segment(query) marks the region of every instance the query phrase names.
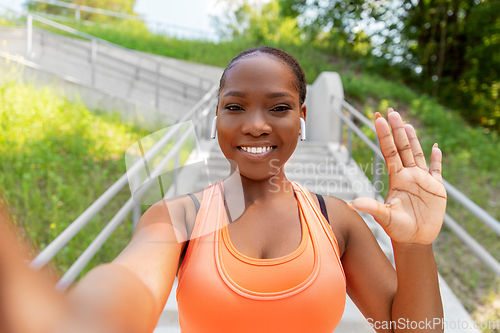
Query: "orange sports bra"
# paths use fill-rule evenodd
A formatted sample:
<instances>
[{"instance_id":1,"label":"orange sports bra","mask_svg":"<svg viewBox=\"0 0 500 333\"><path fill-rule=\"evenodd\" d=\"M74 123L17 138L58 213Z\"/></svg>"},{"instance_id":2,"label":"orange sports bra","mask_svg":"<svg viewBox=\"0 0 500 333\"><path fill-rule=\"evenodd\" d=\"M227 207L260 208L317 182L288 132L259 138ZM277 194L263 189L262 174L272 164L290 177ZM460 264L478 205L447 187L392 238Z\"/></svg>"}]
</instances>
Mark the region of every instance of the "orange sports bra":
<instances>
[{"instance_id":1,"label":"orange sports bra","mask_svg":"<svg viewBox=\"0 0 500 333\"><path fill-rule=\"evenodd\" d=\"M181 333L202 332L215 332L219 333L232 332L283 332L292 333L305 332L330 333L334 331L343 314L346 297L346 283L336 239L324 217L309 195L299 184L291 181L298 203L302 232L302 238L299 246L292 252L282 257L269 259L258 259L249 257L239 252L233 245L229 236L224 199L220 193L221 182L206 188L187 251L179 272L177 294Z\"/></svg>"}]
</instances>

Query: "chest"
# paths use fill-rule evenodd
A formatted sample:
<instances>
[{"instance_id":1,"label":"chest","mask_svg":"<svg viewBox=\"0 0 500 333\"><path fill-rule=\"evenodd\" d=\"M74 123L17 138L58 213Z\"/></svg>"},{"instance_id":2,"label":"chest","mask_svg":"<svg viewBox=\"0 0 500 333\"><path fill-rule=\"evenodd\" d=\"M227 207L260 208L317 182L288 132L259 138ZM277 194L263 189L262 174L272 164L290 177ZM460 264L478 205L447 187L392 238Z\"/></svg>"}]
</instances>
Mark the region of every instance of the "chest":
<instances>
[{"instance_id":1,"label":"chest","mask_svg":"<svg viewBox=\"0 0 500 333\"><path fill-rule=\"evenodd\" d=\"M228 226L229 238L236 250L249 257L260 259L270 259L284 256L294 251L300 244L302 237L303 230L300 214L297 205L282 205L278 207L261 207L263 206L248 207L242 216Z\"/></svg>"}]
</instances>

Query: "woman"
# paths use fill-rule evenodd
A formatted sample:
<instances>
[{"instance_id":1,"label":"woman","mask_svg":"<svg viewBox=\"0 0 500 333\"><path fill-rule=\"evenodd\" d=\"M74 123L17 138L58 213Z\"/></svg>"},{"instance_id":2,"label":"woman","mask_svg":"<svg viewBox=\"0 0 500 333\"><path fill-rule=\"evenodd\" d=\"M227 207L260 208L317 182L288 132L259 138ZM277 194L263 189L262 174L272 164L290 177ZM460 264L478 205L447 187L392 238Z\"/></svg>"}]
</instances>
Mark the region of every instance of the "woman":
<instances>
[{"instance_id":1,"label":"woman","mask_svg":"<svg viewBox=\"0 0 500 333\"><path fill-rule=\"evenodd\" d=\"M99 266L90 271L66 297L59 297L39 281L33 283L33 292L29 295L11 292L10 302L21 304L10 312L22 319L24 314L22 306L36 295L51 297L44 318L45 331L100 330L104 332L152 332L168 296L180 264L178 295L180 320L182 332L333 332L342 315L346 292L371 323L378 323L377 332L394 332L406 329L400 323L416 322L421 331L443 331L441 326L421 323L439 322L443 315L432 245L441 227L446 205L446 195L441 176L441 153L436 143L432 150L429 171L413 126L404 124L398 113L391 110L388 116L393 135L386 120L377 113L375 125L390 176L390 189L384 205L370 198L358 198L348 204L334 197L325 196L323 210L318 197L286 178L283 167L295 149L299 136L304 135L307 109L304 103L306 86L304 74L294 58L280 50L266 47L245 51L230 62L221 79L215 125L220 147L225 156L237 164L243 190L244 212L232 219L228 212L235 195L228 181L217 183L192 196L183 196L166 204L159 202L144 213L129 244L112 263ZM370 213L392 239L396 268L391 265L363 220L354 210ZM7 320L12 332L39 332L36 327L23 327L22 320ZM191 237L191 242L177 242L176 233ZM9 267L5 259L0 261L0 268ZM18 274L30 275L24 266ZM175 221L185 221L180 231ZM194 206L201 202L199 212Z\"/></svg>"}]
</instances>

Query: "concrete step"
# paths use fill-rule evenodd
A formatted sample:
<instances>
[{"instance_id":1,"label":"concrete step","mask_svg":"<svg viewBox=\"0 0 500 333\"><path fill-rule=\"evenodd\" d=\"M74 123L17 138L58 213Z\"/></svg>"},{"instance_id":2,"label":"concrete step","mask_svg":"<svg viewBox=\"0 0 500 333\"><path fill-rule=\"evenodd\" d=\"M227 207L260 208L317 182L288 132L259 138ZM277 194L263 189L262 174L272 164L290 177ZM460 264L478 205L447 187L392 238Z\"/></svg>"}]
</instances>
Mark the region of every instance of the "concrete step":
<instances>
[{"instance_id":1,"label":"concrete step","mask_svg":"<svg viewBox=\"0 0 500 333\"><path fill-rule=\"evenodd\" d=\"M169 327L167 326L157 326L153 332L154 333L180 333L180 327L174 326Z\"/></svg>"}]
</instances>

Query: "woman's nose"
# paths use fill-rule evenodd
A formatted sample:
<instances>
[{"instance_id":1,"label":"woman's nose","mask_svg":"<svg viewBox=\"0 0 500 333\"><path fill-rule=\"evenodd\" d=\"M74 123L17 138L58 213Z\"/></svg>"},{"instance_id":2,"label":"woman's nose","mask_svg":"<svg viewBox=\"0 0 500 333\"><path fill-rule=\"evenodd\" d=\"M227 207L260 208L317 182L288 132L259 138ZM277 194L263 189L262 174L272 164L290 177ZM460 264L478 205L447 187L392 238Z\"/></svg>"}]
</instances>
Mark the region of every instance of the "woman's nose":
<instances>
[{"instance_id":1,"label":"woman's nose","mask_svg":"<svg viewBox=\"0 0 500 333\"><path fill-rule=\"evenodd\" d=\"M272 127L262 112L253 112L247 116L244 123L242 129L243 134L249 134L255 137L258 137L264 134L270 134L272 131Z\"/></svg>"}]
</instances>

